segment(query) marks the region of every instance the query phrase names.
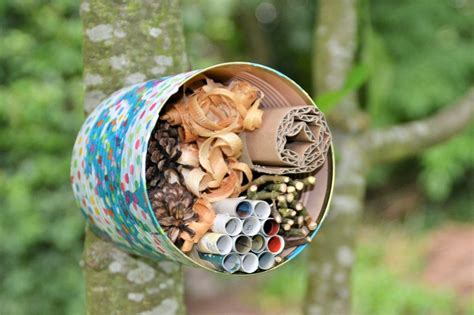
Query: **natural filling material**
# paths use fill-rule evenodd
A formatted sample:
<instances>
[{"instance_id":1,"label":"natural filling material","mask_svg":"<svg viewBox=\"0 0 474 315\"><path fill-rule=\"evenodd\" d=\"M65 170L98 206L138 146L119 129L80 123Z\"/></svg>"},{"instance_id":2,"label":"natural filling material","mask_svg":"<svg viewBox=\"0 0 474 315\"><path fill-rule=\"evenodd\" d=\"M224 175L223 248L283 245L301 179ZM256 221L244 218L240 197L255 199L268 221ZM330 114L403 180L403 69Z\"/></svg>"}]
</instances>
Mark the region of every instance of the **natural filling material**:
<instances>
[{"instance_id":1,"label":"natural filling material","mask_svg":"<svg viewBox=\"0 0 474 315\"><path fill-rule=\"evenodd\" d=\"M286 146L305 156L316 150L318 165L310 158L299 160L297 167L283 163L275 167L275 158L270 155L267 161L257 142L280 151L281 143L271 143L271 133L282 127L272 126L267 121L267 110L260 107L265 95L256 87L245 81L235 79L225 83L218 83L207 77L202 77L185 87L167 103L149 141L146 165L146 175L148 194L154 213L164 231L173 243L199 263L223 272L252 273L270 269L284 261L292 249L311 241L310 234L316 227L316 218L312 218L300 198L304 191L313 189L315 178L307 170L311 171L323 164L327 154L328 140L328 131L321 113L311 105L282 109L277 113L273 110L268 112L268 118L292 127ZM302 145L312 149L299 152ZM218 222L227 222L222 230ZM252 161L252 156L257 156L258 160ZM244 146L247 153L243 155ZM223 216L217 220L216 215Z\"/></svg>"}]
</instances>

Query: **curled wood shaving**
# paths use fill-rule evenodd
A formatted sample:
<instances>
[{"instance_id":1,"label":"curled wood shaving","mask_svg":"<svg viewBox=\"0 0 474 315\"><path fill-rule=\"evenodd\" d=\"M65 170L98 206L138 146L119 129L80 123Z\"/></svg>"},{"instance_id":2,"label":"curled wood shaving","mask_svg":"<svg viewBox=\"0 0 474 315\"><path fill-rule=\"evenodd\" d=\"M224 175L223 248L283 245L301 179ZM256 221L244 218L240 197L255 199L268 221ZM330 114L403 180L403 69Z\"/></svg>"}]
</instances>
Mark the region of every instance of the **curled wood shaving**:
<instances>
[{"instance_id":1,"label":"curled wood shaving","mask_svg":"<svg viewBox=\"0 0 474 315\"><path fill-rule=\"evenodd\" d=\"M195 168L191 170L185 169L181 171L185 180L185 183L187 187L192 193L196 195L200 195L202 191L207 188L209 183L212 179L210 176L199 168Z\"/></svg>"},{"instance_id":2,"label":"curled wood shaving","mask_svg":"<svg viewBox=\"0 0 474 315\"><path fill-rule=\"evenodd\" d=\"M200 167L199 166L198 148L196 144L192 143L187 143L183 144L180 144L180 147L181 155L177 161L179 164L196 167Z\"/></svg>"},{"instance_id":3,"label":"curled wood shaving","mask_svg":"<svg viewBox=\"0 0 474 315\"><path fill-rule=\"evenodd\" d=\"M209 201L202 198L199 198L195 203L193 207L193 211L198 214L199 218L198 222L194 221L187 226L192 229L196 233L192 236L186 232L181 233L181 237L184 241L182 248L181 248L183 252L188 252L192 249L194 244L199 242L202 237L211 227L214 221L216 215Z\"/></svg>"}]
</instances>

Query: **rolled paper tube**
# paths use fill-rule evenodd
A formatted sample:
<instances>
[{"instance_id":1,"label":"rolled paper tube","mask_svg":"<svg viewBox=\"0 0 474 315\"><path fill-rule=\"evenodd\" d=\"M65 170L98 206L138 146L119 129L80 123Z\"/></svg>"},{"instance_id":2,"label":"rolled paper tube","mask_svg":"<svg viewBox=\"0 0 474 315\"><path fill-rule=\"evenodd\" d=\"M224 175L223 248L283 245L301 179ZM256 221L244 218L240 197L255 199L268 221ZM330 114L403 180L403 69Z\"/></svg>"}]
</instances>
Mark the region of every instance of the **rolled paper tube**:
<instances>
[{"instance_id":1,"label":"rolled paper tube","mask_svg":"<svg viewBox=\"0 0 474 315\"><path fill-rule=\"evenodd\" d=\"M275 265L275 255L269 252L263 252L258 255L258 260L259 268L263 270L267 270L271 268Z\"/></svg>"},{"instance_id":2,"label":"rolled paper tube","mask_svg":"<svg viewBox=\"0 0 474 315\"><path fill-rule=\"evenodd\" d=\"M275 235L279 232L280 226L276 221L276 220L272 218L269 218L261 222L261 233L265 236L271 236Z\"/></svg>"},{"instance_id":3,"label":"rolled paper tube","mask_svg":"<svg viewBox=\"0 0 474 315\"><path fill-rule=\"evenodd\" d=\"M204 260L212 264L212 266L219 270L225 271L230 273L234 273L240 269L241 263L240 256L237 254L218 255L212 254L202 253L198 253L201 260Z\"/></svg>"},{"instance_id":4,"label":"rolled paper tube","mask_svg":"<svg viewBox=\"0 0 474 315\"><path fill-rule=\"evenodd\" d=\"M233 241L231 237L227 235L218 233L206 233L200 240L198 243L198 250L203 253L209 253L214 254L225 255L230 253L232 249Z\"/></svg>"},{"instance_id":5,"label":"rolled paper tube","mask_svg":"<svg viewBox=\"0 0 474 315\"><path fill-rule=\"evenodd\" d=\"M253 208L253 214L261 220L265 219L269 217L271 212L271 208L269 204L267 202L260 200L253 200L249 202L252 204Z\"/></svg>"},{"instance_id":6,"label":"rolled paper tube","mask_svg":"<svg viewBox=\"0 0 474 315\"><path fill-rule=\"evenodd\" d=\"M282 237L278 235L274 235L266 239L266 250L275 255L276 255L282 252L285 246L285 241Z\"/></svg>"},{"instance_id":7,"label":"rolled paper tube","mask_svg":"<svg viewBox=\"0 0 474 315\"><path fill-rule=\"evenodd\" d=\"M303 105L290 107L264 108L264 118L261 127L251 132L246 132L241 134L244 144L242 161L250 165L253 170L268 174L294 174L312 172L324 164L330 146L331 138L330 132L322 113L314 106Z\"/></svg>"},{"instance_id":8,"label":"rolled paper tube","mask_svg":"<svg viewBox=\"0 0 474 315\"><path fill-rule=\"evenodd\" d=\"M256 235L260 230L261 224L259 219L255 216L250 216L250 217L243 219L242 233L246 235L251 236Z\"/></svg>"},{"instance_id":9,"label":"rolled paper tube","mask_svg":"<svg viewBox=\"0 0 474 315\"><path fill-rule=\"evenodd\" d=\"M244 255L241 255L241 265L240 270L245 273L254 273L258 268L259 263L258 258L255 254L251 253L248 253Z\"/></svg>"},{"instance_id":10,"label":"rolled paper tube","mask_svg":"<svg viewBox=\"0 0 474 315\"><path fill-rule=\"evenodd\" d=\"M233 243L232 247L233 251L234 251L240 254L244 254L249 253L252 247L252 239L248 236L244 235L240 235L238 236L233 237Z\"/></svg>"},{"instance_id":11,"label":"rolled paper tube","mask_svg":"<svg viewBox=\"0 0 474 315\"><path fill-rule=\"evenodd\" d=\"M217 214L214 220L214 222L211 228L212 231L217 233L226 234L230 236L234 236L240 234L242 230L242 222L239 218L230 216L231 215L223 214Z\"/></svg>"},{"instance_id":12,"label":"rolled paper tube","mask_svg":"<svg viewBox=\"0 0 474 315\"><path fill-rule=\"evenodd\" d=\"M259 253L263 251L265 248L266 243L265 242L265 237L259 234L258 234L252 237L252 244L251 251L255 253Z\"/></svg>"},{"instance_id":13,"label":"rolled paper tube","mask_svg":"<svg viewBox=\"0 0 474 315\"><path fill-rule=\"evenodd\" d=\"M239 198L227 198L229 199L224 199L213 203L212 205L214 209L217 214L226 214L237 217L242 218L246 218L252 215L252 211L253 207L250 201Z\"/></svg>"}]
</instances>

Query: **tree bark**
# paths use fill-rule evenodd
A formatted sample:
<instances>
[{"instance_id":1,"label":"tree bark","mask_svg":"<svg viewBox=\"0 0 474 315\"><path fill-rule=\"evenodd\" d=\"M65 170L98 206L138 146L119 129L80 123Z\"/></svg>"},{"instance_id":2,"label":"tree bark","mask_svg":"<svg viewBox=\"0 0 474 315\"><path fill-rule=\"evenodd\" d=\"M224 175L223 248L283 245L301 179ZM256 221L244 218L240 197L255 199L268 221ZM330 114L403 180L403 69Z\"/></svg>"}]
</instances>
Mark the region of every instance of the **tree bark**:
<instances>
[{"instance_id":1,"label":"tree bark","mask_svg":"<svg viewBox=\"0 0 474 315\"><path fill-rule=\"evenodd\" d=\"M350 314L351 302L350 304L351 270L355 257L354 250L355 228L362 210L365 187L365 175L367 164L363 149L358 140L353 134L358 128L347 127L351 117L359 114L356 94L352 93L340 103L335 111L339 115L327 115L332 130L336 155L336 170L335 189L329 214L322 228L309 248L309 274L304 314L312 315ZM343 88L346 78L352 67L357 45L357 0L320 0L315 31L315 40L313 56L313 74L314 88L317 95Z\"/></svg>"},{"instance_id":2,"label":"tree bark","mask_svg":"<svg viewBox=\"0 0 474 315\"><path fill-rule=\"evenodd\" d=\"M380 130L373 130L367 133L363 140L370 154L372 163L377 163L393 161L418 153L459 133L471 123L474 119L474 87L455 104L447 107L430 117L420 120L401 125L395 126Z\"/></svg>"},{"instance_id":3,"label":"tree bark","mask_svg":"<svg viewBox=\"0 0 474 315\"><path fill-rule=\"evenodd\" d=\"M84 0L81 4L81 17L83 21L84 38L83 42L85 98L84 110L87 115L104 99L113 92L125 86L173 73L183 72L188 68L185 50L179 3L177 0L145 1L134 0L126 1ZM171 262L156 262L128 254L95 236L90 230L86 229L86 238L83 259L83 267L86 283L86 306L87 314L163 314L172 315L185 313L183 298L183 278L181 266Z\"/></svg>"}]
</instances>

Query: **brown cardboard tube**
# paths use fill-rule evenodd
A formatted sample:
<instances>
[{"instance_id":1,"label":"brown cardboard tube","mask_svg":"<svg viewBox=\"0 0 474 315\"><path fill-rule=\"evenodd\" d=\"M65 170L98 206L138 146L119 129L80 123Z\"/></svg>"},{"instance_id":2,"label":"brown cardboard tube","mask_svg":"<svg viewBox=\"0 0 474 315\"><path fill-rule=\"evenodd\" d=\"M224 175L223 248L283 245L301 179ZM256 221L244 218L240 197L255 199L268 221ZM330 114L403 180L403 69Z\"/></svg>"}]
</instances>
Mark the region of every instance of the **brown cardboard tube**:
<instances>
[{"instance_id":1,"label":"brown cardboard tube","mask_svg":"<svg viewBox=\"0 0 474 315\"><path fill-rule=\"evenodd\" d=\"M290 174L312 172L324 164L331 139L330 133L326 122L321 112L315 106L298 106L275 108L265 108L263 118L262 126L254 131L241 134L244 144L242 160L251 166L252 170L273 174Z\"/></svg>"}]
</instances>

